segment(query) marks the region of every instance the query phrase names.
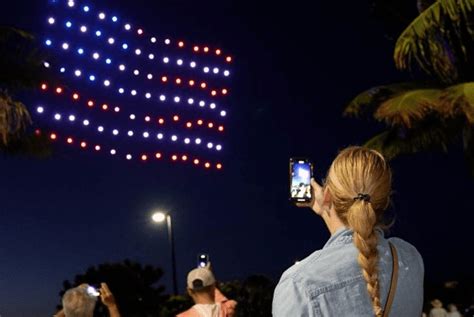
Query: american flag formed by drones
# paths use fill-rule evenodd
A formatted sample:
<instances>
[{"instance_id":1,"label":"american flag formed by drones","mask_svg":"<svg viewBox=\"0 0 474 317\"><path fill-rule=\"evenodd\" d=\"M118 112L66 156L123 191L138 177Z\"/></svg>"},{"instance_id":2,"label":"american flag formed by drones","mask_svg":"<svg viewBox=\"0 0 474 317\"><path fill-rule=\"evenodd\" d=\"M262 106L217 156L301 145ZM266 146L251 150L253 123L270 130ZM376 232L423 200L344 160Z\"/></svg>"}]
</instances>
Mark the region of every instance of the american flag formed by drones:
<instances>
[{"instance_id":1,"label":"american flag formed by drones","mask_svg":"<svg viewBox=\"0 0 474 317\"><path fill-rule=\"evenodd\" d=\"M50 139L83 149L128 160L181 162L209 169L223 169L221 160L226 114L226 98L229 93L230 65L233 59L218 48L187 43L181 40L156 37L121 17L73 0L63 1L55 0L46 19L47 31L43 42L51 54L51 59L45 62L46 67L59 74L62 84L41 83L41 98L36 109L35 119L47 132Z\"/></svg>"}]
</instances>

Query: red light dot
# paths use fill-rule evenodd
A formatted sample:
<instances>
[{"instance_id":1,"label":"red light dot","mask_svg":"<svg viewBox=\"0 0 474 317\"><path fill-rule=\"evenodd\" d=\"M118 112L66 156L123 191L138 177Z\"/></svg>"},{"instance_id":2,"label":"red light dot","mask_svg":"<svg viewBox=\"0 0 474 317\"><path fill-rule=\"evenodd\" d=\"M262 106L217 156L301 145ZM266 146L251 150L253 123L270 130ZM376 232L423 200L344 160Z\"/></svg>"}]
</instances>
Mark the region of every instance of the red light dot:
<instances>
[{"instance_id":1,"label":"red light dot","mask_svg":"<svg viewBox=\"0 0 474 317\"><path fill-rule=\"evenodd\" d=\"M141 35L145 32L141 29L138 29L137 32L140 36Z\"/></svg>"},{"instance_id":2,"label":"red light dot","mask_svg":"<svg viewBox=\"0 0 474 317\"><path fill-rule=\"evenodd\" d=\"M185 155L183 155L182 158L183 161L185 161L189 158Z\"/></svg>"},{"instance_id":3,"label":"red light dot","mask_svg":"<svg viewBox=\"0 0 474 317\"><path fill-rule=\"evenodd\" d=\"M159 159L162 157L162 154L160 153L156 153L155 156L158 160Z\"/></svg>"},{"instance_id":4,"label":"red light dot","mask_svg":"<svg viewBox=\"0 0 474 317\"><path fill-rule=\"evenodd\" d=\"M227 89L223 89L222 92L223 95L225 95L229 92L228 91Z\"/></svg>"},{"instance_id":5,"label":"red light dot","mask_svg":"<svg viewBox=\"0 0 474 317\"><path fill-rule=\"evenodd\" d=\"M202 89L206 88L207 84L206 86L206 83L202 82L204 83L201 83L201 88L204 88Z\"/></svg>"},{"instance_id":6,"label":"red light dot","mask_svg":"<svg viewBox=\"0 0 474 317\"><path fill-rule=\"evenodd\" d=\"M179 47L184 47L184 42L182 41L181 40L178 44Z\"/></svg>"},{"instance_id":7,"label":"red light dot","mask_svg":"<svg viewBox=\"0 0 474 317\"><path fill-rule=\"evenodd\" d=\"M79 95L76 93L73 94L73 99L76 100L80 99L79 98Z\"/></svg>"},{"instance_id":8,"label":"red light dot","mask_svg":"<svg viewBox=\"0 0 474 317\"><path fill-rule=\"evenodd\" d=\"M198 46L194 46L194 51L197 52L199 51L199 47Z\"/></svg>"},{"instance_id":9,"label":"red light dot","mask_svg":"<svg viewBox=\"0 0 474 317\"><path fill-rule=\"evenodd\" d=\"M161 117L158 121L159 124L164 124L164 119L162 118Z\"/></svg>"},{"instance_id":10,"label":"red light dot","mask_svg":"<svg viewBox=\"0 0 474 317\"><path fill-rule=\"evenodd\" d=\"M142 155L141 157L142 161L146 161L147 159L147 155Z\"/></svg>"},{"instance_id":11,"label":"red light dot","mask_svg":"<svg viewBox=\"0 0 474 317\"><path fill-rule=\"evenodd\" d=\"M230 63L232 61L232 57L228 56L226 57L226 61Z\"/></svg>"},{"instance_id":12,"label":"red light dot","mask_svg":"<svg viewBox=\"0 0 474 317\"><path fill-rule=\"evenodd\" d=\"M52 140L56 140L57 139L57 135L54 133L53 132L50 136L50 137Z\"/></svg>"},{"instance_id":13,"label":"red light dot","mask_svg":"<svg viewBox=\"0 0 474 317\"><path fill-rule=\"evenodd\" d=\"M96 145L95 148L96 151L100 151L101 147L98 145Z\"/></svg>"},{"instance_id":14,"label":"red light dot","mask_svg":"<svg viewBox=\"0 0 474 317\"><path fill-rule=\"evenodd\" d=\"M190 86L194 86L195 83L194 80L190 80L189 83Z\"/></svg>"},{"instance_id":15,"label":"red light dot","mask_svg":"<svg viewBox=\"0 0 474 317\"><path fill-rule=\"evenodd\" d=\"M199 164L199 160L197 159L195 159L194 162L195 165L198 165Z\"/></svg>"},{"instance_id":16,"label":"red light dot","mask_svg":"<svg viewBox=\"0 0 474 317\"><path fill-rule=\"evenodd\" d=\"M209 48L208 47L204 47L204 52L206 52L206 54L209 50Z\"/></svg>"},{"instance_id":17,"label":"red light dot","mask_svg":"<svg viewBox=\"0 0 474 317\"><path fill-rule=\"evenodd\" d=\"M89 102L88 100L88 105L89 107L93 107L94 105L94 103L91 99Z\"/></svg>"},{"instance_id":18,"label":"red light dot","mask_svg":"<svg viewBox=\"0 0 474 317\"><path fill-rule=\"evenodd\" d=\"M107 104L103 104L102 107L103 110L107 110L108 109L108 105Z\"/></svg>"},{"instance_id":19,"label":"red light dot","mask_svg":"<svg viewBox=\"0 0 474 317\"><path fill-rule=\"evenodd\" d=\"M176 161L177 160L177 156L175 155L173 155L172 158L173 161Z\"/></svg>"},{"instance_id":20,"label":"red light dot","mask_svg":"<svg viewBox=\"0 0 474 317\"><path fill-rule=\"evenodd\" d=\"M210 168L211 164L208 162L206 162L205 165L206 168Z\"/></svg>"},{"instance_id":21,"label":"red light dot","mask_svg":"<svg viewBox=\"0 0 474 317\"><path fill-rule=\"evenodd\" d=\"M62 94L63 89L61 87L57 87L59 88L56 88L56 93L60 94L61 92Z\"/></svg>"},{"instance_id":22,"label":"red light dot","mask_svg":"<svg viewBox=\"0 0 474 317\"><path fill-rule=\"evenodd\" d=\"M216 55L220 55L221 54L221 50L219 49L218 49L215 51Z\"/></svg>"},{"instance_id":23,"label":"red light dot","mask_svg":"<svg viewBox=\"0 0 474 317\"><path fill-rule=\"evenodd\" d=\"M222 132L223 130L224 132L224 127L223 126L219 126L218 130Z\"/></svg>"},{"instance_id":24,"label":"red light dot","mask_svg":"<svg viewBox=\"0 0 474 317\"><path fill-rule=\"evenodd\" d=\"M72 144L73 143L73 139L72 138L68 138L67 141L68 144Z\"/></svg>"},{"instance_id":25,"label":"red light dot","mask_svg":"<svg viewBox=\"0 0 474 317\"><path fill-rule=\"evenodd\" d=\"M37 130L36 128L35 133L37 136L41 135L41 132L38 128Z\"/></svg>"},{"instance_id":26,"label":"red light dot","mask_svg":"<svg viewBox=\"0 0 474 317\"><path fill-rule=\"evenodd\" d=\"M220 163L216 165L217 169L222 169L222 163L221 165Z\"/></svg>"},{"instance_id":27,"label":"red light dot","mask_svg":"<svg viewBox=\"0 0 474 317\"><path fill-rule=\"evenodd\" d=\"M173 118L174 121L179 121L179 116L175 115Z\"/></svg>"},{"instance_id":28,"label":"red light dot","mask_svg":"<svg viewBox=\"0 0 474 317\"><path fill-rule=\"evenodd\" d=\"M46 84L42 84L41 87L42 90L46 90L47 89L47 85Z\"/></svg>"},{"instance_id":29,"label":"red light dot","mask_svg":"<svg viewBox=\"0 0 474 317\"><path fill-rule=\"evenodd\" d=\"M168 77L164 76L161 78L162 82L167 82L167 78Z\"/></svg>"},{"instance_id":30,"label":"red light dot","mask_svg":"<svg viewBox=\"0 0 474 317\"><path fill-rule=\"evenodd\" d=\"M192 127L192 123L191 122L187 122L186 126L188 127L186 128L191 128Z\"/></svg>"},{"instance_id":31,"label":"red light dot","mask_svg":"<svg viewBox=\"0 0 474 317\"><path fill-rule=\"evenodd\" d=\"M199 120L197 121L198 125L202 125L203 124L203 120Z\"/></svg>"},{"instance_id":32,"label":"red light dot","mask_svg":"<svg viewBox=\"0 0 474 317\"><path fill-rule=\"evenodd\" d=\"M146 122L150 122L151 118L148 116L146 116L145 119Z\"/></svg>"},{"instance_id":33,"label":"red light dot","mask_svg":"<svg viewBox=\"0 0 474 317\"><path fill-rule=\"evenodd\" d=\"M176 84L181 84L181 79L179 78L176 79Z\"/></svg>"},{"instance_id":34,"label":"red light dot","mask_svg":"<svg viewBox=\"0 0 474 317\"><path fill-rule=\"evenodd\" d=\"M209 123L208 126L209 128L213 128L214 126L214 124L213 123Z\"/></svg>"},{"instance_id":35,"label":"red light dot","mask_svg":"<svg viewBox=\"0 0 474 317\"><path fill-rule=\"evenodd\" d=\"M85 148L87 146L86 142L81 142L80 146L83 148Z\"/></svg>"},{"instance_id":36,"label":"red light dot","mask_svg":"<svg viewBox=\"0 0 474 317\"><path fill-rule=\"evenodd\" d=\"M214 89L211 93L212 96L215 96L217 93Z\"/></svg>"}]
</instances>

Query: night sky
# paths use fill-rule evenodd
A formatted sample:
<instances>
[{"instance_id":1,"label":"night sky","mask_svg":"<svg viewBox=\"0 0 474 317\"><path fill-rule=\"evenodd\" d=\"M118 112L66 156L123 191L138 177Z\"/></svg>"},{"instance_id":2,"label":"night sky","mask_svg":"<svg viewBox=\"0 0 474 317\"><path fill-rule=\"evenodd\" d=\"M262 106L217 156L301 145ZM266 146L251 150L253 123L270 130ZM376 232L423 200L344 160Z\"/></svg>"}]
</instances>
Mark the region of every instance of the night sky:
<instances>
[{"instance_id":1,"label":"night sky","mask_svg":"<svg viewBox=\"0 0 474 317\"><path fill-rule=\"evenodd\" d=\"M338 150L353 144L360 144L382 127L376 124L342 117L343 107L358 93L373 86L410 79L409 74L397 73L391 60L393 43L385 35L382 23L371 16L369 4L364 2L323 1L279 4L275 1L259 1L259 5L243 1L146 1L142 0L96 1L91 3L127 16L157 34L220 46L235 56L234 70L225 153L225 169L220 173L163 163L145 164L121 160L58 146L52 158L44 160L0 157L0 315L8 317L48 316L53 313L64 279L70 280L90 266L127 258L162 267L165 271L164 283L171 292L169 247L165 227L151 224L150 213L159 208L171 211L174 223L180 291L184 290L186 273L195 266L197 252L209 253L218 278L223 281L260 272L276 280L286 268L324 245L329 235L322 221L309 210L293 207L288 200L288 159L292 156L309 156L315 164L315 178L321 179ZM472 251L472 234L474 179L469 176L460 151L455 148L449 153L430 153L402 157L394 161L394 202L392 210L398 220L390 232L416 245L424 259L427 279L442 280L472 271L474 263L466 247ZM17 0L2 4L0 23L14 25L34 32L40 31L44 22L46 1Z\"/></svg>"}]
</instances>

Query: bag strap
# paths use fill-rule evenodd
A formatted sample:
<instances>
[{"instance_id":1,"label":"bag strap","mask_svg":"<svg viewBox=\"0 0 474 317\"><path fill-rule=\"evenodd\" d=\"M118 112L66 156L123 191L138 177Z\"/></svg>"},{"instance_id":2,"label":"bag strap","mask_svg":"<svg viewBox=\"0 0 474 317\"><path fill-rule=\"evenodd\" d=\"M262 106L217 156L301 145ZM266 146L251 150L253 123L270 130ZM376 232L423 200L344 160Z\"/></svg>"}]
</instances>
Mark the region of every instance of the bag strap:
<instances>
[{"instance_id":1,"label":"bag strap","mask_svg":"<svg viewBox=\"0 0 474 317\"><path fill-rule=\"evenodd\" d=\"M399 265L398 264L398 256L397 251L394 245L390 242L389 243L390 247L392 256L392 273L391 278L390 287L387 300L385 306L383 313L383 317L388 317L391 309L392 304L394 299L397 286L398 274Z\"/></svg>"}]
</instances>

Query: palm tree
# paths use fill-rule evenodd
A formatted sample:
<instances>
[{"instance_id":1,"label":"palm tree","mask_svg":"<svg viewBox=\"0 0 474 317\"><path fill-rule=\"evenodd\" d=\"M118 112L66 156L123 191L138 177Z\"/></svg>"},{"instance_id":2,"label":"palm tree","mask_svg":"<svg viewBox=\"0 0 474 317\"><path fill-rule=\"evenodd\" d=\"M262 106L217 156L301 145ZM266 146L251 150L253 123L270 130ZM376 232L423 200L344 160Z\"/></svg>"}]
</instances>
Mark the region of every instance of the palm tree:
<instances>
[{"instance_id":1,"label":"palm tree","mask_svg":"<svg viewBox=\"0 0 474 317\"><path fill-rule=\"evenodd\" d=\"M396 43L394 53L395 64L399 70L411 70L419 80L414 82L391 84L372 88L358 95L345 109L345 114L356 117L371 116L377 121L385 123L386 129L365 144L382 152L390 159L399 155L433 149L441 149L447 151L448 147L458 144L462 145L470 171L474 174L474 66L472 59L474 55L474 0L438 0L428 6L431 1L418 0L419 16L402 32Z\"/></svg>"},{"instance_id":2,"label":"palm tree","mask_svg":"<svg viewBox=\"0 0 474 317\"><path fill-rule=\"evenodd\" d=\"M31 89L39 87L41 80L46 77L45 70L43 66L44 58L41 53L36 47L36 44L33 36L26 32L12 27L0 27L0 144L0 151L12 154L15 153L26 153L44 155L48 153L47 147L44 139L33 136L27 129L31 123L31 118L27 107L20 101L16 99L16 93L26 89Z\"/></svg>"}]
</instances>

